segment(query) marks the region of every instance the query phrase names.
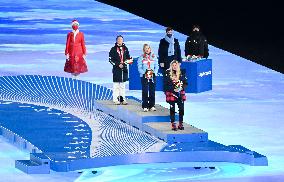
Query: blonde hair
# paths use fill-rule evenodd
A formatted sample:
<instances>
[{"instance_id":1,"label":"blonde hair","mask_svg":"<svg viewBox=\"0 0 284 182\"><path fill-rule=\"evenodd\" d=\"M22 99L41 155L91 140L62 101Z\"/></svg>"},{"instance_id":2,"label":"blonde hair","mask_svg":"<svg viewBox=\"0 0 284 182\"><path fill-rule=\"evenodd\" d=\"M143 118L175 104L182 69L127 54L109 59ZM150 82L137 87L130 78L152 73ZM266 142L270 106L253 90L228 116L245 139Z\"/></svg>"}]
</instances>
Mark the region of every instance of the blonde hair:
<instances>
[{"instance_id":1,"label":"blonde hair","mask_svg":"<svg viewBox=\"0 0 284 182\"><path fill-rule=\"evenodd\" d=\"M143 47L143 53L145 53L145 49L147 46L151 49L150 45L148 44L144 44Z\"/></svg>"},{"instance_id":2,"label":"blonde hair","mask_svg":"<svg viewBox=\"0 0 284 182\"><path fill-rule=\"evenodd\" d=\"M173 60L170 64L170 69L169 67L170 73L170 77L173 81L173 77L176 76L178 80L179 80L181 73L180 69L180 65L178 61L177 60ZM177 67L176 74L173 73L173 64L177 64Z\"/></svg>"}]
</instances>

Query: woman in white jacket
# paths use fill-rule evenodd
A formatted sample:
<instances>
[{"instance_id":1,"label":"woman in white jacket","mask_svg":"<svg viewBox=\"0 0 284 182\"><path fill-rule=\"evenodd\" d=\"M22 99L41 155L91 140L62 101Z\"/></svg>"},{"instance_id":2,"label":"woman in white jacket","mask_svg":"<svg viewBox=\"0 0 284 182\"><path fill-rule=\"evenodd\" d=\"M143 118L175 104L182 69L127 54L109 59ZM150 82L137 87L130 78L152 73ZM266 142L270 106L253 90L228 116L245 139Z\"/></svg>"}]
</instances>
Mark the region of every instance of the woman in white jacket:
<instances>
[{"instance_id":1,"label":"woman in white jacket","mask_svg":"<svg viewBox=\"0 0 284 182\"><path fill-rule=\"evenodd\" d=\"M151 47L147 44L144 44L143 49L143 53L138 59L138 70L141 78L142 90L142 107L145 112L149 111L156 111L155 104L155 94L156 80L156 76L158 72L159 67L158 62L158 60L155 54L151 51Z\"/></svg>"}]
</instances>

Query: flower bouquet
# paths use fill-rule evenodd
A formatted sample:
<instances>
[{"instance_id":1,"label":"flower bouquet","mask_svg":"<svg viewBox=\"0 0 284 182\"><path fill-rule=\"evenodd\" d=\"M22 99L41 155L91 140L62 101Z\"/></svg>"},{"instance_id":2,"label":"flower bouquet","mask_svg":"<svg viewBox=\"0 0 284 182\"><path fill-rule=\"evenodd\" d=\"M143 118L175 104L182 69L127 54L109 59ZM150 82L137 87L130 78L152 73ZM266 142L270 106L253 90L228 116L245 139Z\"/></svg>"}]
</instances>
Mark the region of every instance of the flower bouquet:
<instances>
[{"instance_id":1,"label":"flower bouquet","mask_svg":"<svg viewBox=\"0 0 284 182\"><path fill-rule=\"evenodd\" d=\"M148 80L153 78L153 75L154 73L152 69L147 69L145 73L145 78L148 79Z\"/></svg>"},{"instance_id":2,"label":"flower bouquet","mask_svg":"<svg viewBox=\"0 0 284 182\"><path fill-rule=\"evenodd\" d=\"M186 60L192 62L190 61L195 61L201 58L201 56L199 55L188 55L186 58Z\"/></svg>"},{"instance_id":3,"label":"flower bouquet","mask_svg":"<svg viewBox=\"0 0 284 182\"><path fill-rule=\"evenodd\" d=\"M129 58L131 59L126 59L124 63L127 64L132 64L133 62L133 58Z\"/></svg>"},{"instance_id":4,"label":"flower bouquet","mask_svg":"<svg viewBox=\"0 0 284 182\"><path fill-rule=\"evenodd\" d=\"M174 88L178 90L179 93L183 88L183 82L180 80L173 82L174 84Z\"/></svg>"}]
</instances>

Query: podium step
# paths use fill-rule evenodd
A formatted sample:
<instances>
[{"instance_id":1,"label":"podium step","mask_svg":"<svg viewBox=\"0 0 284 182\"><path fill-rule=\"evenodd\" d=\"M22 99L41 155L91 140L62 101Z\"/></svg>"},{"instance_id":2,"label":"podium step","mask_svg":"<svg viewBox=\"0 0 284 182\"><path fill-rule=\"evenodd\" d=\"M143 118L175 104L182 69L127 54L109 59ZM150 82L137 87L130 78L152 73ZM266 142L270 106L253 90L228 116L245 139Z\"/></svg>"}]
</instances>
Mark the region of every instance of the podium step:
<instances>
[{"instance_id":1,"label":"podium step","mask_svg":"<svg viewBox=\"0 0 284 182\"><path fill-rule=\"evenodd\" d=\"M40 165L50 165L50 160L45 154L41 153L30 153L30 159L31 161L36 163Z\"/></svg>"},{"instance_id":2,"label":"podium step","mask_svg":"<svg viewBox=\"0 0 284 182\"><path fill-rule=\"evenodd\" d=\"M148 123L144 123L144 126L143 131L144 131L165 141L168 143L185 142L204 142L208 141L208 133L191 125L184 123L184 130L179 130L175 131L171 130L171 124L170 122L164 123L166 122L150 122Z\"/></svg>"},{"instance_id":3,"label":"podium step","mask_svg":"<svg viewBox=\"0 0 284 182\"><path fill-rule=\"evenodd\" d=\"M185 123L185 130L172 131L170 122L169 109L157 104L155 106L157 110L155 111L144 112L141 107L141 103L136 100L132 99L127 99L128 105L116 105L110 100L106 100L98 101L98 106L100 110L114 117L123 121L128 124L148 133L169 143L184 142L202 142L208 140L208 133L201 130L195 127ZM176 120L178 119L178 115L176 113Z\"/></svg>"},{"instance_id":4,"label":"podium step","mask_svg":"<svg viewBox=\"0 0 284 182\"><path fill-rule=\"evenodd\" d=\"M16 160L15 163L15 167L20 170L28 174L49 174L50 172L50 165L41 165L33 161L29 160Z\"/></svg>"},{"instance_id":5,"label":"podium step","mask_svg":"<svg viewBox=\"0 0 284 182\"><path fill-rule=\"evenodd\" d=\"M142 123L153 122L153 121L158 122L169 122L170 118L169 113L170 113L169 109L162 106L158 104L155 105L156 109L156 111L154 111L144 112L142 108L141 103L133 99L127 99L128 104L126 105L116 105L110 100L105 100L97 101L98 107L101 111L125 122L129 124L138 128L142 128ZM178 119L178 115L175 115L176 119Z\"/></svg>"}]
</instances>

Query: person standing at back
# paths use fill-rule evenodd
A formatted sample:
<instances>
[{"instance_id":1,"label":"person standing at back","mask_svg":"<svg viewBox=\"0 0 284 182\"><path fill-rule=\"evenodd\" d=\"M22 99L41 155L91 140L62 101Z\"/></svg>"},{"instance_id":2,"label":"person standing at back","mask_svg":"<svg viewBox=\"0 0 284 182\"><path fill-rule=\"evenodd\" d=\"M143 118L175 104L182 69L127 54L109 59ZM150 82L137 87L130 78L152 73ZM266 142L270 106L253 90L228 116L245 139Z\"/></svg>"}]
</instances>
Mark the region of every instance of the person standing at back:
<instances>
[{"instance_id":1,"label":"person standing at back","mask_svg":"<svg viewBox=\"0 0 284 182\"><path fill-rule=\"evenodd\" d=\"M209 54L209 52L207 40L200 30L200 28L198 25L194 25L191 33L187 39L185 43L185 55L187 59L202 58L208 58Z\"/></svg>"},{"instance_id":2,"label":"person standing at back","mask_svg":"<svg viewBox=\"0 0 284 182\"><path fill-rule=\"evenodd\" d=\"M161 69L163 70L163 75L168 68L169 70L170 64L173 60L177 60L180 64L182 60L181 55L181 51L178 39L174 38L174 32L172 28L171 27L167 27L166 30L166 34L164 38L160 40L158 51L158 55L159 57L158 61Z\"/></svg>"}]
</instances>

